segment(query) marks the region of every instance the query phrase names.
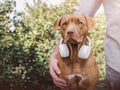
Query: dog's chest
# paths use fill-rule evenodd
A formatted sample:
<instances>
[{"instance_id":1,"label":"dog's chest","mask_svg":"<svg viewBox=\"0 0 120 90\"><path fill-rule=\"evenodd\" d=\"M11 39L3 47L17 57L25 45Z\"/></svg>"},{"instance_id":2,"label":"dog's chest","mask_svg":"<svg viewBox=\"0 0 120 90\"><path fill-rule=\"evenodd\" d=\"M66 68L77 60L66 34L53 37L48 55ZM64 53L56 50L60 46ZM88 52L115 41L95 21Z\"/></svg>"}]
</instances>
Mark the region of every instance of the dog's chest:
<instances>
[{"instance_id":1,"label":"dog's chest","mask_svg":"<svg viewBox=\"0 0 120 90\"><path fill-rule=\"evenodd\" d=\"M84 72L86 70L84 70L86 67L85 68L86 64L85 66L86 63L81 60L79 59L81 58L75 57L73 58L59 58L59 63L58 63L61 70L61 72L63 72L65 74L75 73L76 74Z\"/></svg>"}]
</instances>

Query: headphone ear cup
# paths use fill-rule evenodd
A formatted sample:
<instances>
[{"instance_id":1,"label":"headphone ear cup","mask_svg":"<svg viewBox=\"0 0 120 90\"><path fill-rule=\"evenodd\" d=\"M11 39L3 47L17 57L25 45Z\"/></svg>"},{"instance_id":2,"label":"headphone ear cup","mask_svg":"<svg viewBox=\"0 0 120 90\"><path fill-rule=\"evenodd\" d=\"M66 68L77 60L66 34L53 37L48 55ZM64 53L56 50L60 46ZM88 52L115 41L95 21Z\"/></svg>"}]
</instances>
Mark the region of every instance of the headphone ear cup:
<instances>
[{"instance_id":1,"label":"headphone ear cup","mask_svg":"<svg viewBox=\"0 0 120 90\"><path fill-rule=\"evenodd\" d=\"M83 59L87 59L89 57L91 49L89 46L85 45L83 45L78 52L78 56Z\"/></svg>"},{"instance_id":2,"label":"headphone ear cup","mask_svg":"<svg viewBox=\"0 0 120 90\"><path fill-rule=\"evenodd\" d=\"M64 59L64 57L68 57L69 55L69 50L66 44L60 44L59 47L59 52L62 58L63 57Z\"/></svg>"}]
</instances>

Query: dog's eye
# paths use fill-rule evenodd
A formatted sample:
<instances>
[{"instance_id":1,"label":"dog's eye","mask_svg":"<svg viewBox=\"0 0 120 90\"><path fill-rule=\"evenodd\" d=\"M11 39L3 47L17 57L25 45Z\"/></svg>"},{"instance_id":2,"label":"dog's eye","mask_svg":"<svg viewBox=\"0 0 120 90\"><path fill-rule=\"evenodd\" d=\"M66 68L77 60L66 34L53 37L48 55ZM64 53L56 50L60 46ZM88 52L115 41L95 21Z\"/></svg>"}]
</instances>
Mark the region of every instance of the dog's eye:
<instances>
[{"instance_id":1,"label":"dog's eye","mask_svg":"<svg viewBox=\"0 0 120 90\"><path fill-rule=\"evenodd\" d=\"M82 25L84 23L82 22L81 22L78 18L77 23Z\"/></svg>"},{"instance_id":2,"label":"dog's eye","mask_svg":"<svg viewBox=\"0 0 120 90\"><path fill-rule=\"evenodd\" d=\"M84 23L80 21L77 23L82 24Z\"/></svg>"},{"instance_id":3,"label":"dog's eye","mask_svg":"<svg viewBox=\"0 0 120 90\"><path fill-rule=\"evenodd\" d=\"M67 24L67 22L63 22L62 25L62 26L66 26Z\"/></svg>"},{"instance_id":4,"label":"dog's eye","mask_svg":"<svg viewBox=\"0 0 120 90\"><path fill-rule=\"evenodd\" d=\"M84 23L80 21L77 21L79 22L77 23L82 25Z\"/></svg>"}]
</instances>

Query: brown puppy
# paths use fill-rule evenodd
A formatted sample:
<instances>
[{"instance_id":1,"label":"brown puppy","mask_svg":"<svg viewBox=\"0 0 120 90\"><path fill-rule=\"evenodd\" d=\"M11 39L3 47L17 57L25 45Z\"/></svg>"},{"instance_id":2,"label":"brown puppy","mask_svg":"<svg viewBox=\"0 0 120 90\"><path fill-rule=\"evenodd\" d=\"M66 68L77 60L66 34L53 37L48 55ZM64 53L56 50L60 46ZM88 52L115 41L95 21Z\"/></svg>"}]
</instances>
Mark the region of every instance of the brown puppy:
<instances>
[{"instance_id":1,"label":"brown puppy","mask_svg":"<svg viewBox=\"0 0 120 90\"><path fill-rule=\"evenodd\" d=\"M88 42L87 40L88 30L93 29L95 25L95 21L91 18L85 15L79 14L67 14L69 15L65 15L57 19L54 24L54 30L56 30L59 25L60 27L60 31L63 39L62 43L66 44L69 50L69 55L66 57L57 56L58 61L58 65L61 71L61 74L59 75L58 76L66 81L68 85L68 87L61 90L94 90L99 79L99 74L97 64L93 55L91 51L90 52L89 57L87 57L86 61L85 59L78 56L78 51L79 53L80 48Z\"/></svg>"}]
</instances>

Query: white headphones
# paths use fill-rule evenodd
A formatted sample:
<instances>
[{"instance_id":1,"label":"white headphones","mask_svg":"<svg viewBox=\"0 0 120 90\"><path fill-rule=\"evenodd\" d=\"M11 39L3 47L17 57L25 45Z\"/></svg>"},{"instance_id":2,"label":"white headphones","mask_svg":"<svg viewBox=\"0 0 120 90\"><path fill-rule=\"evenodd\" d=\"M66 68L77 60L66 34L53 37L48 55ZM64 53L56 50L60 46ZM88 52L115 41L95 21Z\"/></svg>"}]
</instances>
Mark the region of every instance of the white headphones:
<instances>
[{"instance_id":1,"label":"white headphones","mask_svg":"<svg viewBox=\"0 0 120 90\"><path fill-rule=\"evenodd\" d=\"M81 46L80 51L79 49L78 54L79 58L86 59L89 57L91 49L91 42L89 37L87 36L88 43L86 44L88 45L85 45ZM63 57L64 58L69 56L69 50L66 44L62 43L63 42L63 38L62 40L61 38L59 48L59 52L62 58Z\"/></svg>"}]
</instances>

